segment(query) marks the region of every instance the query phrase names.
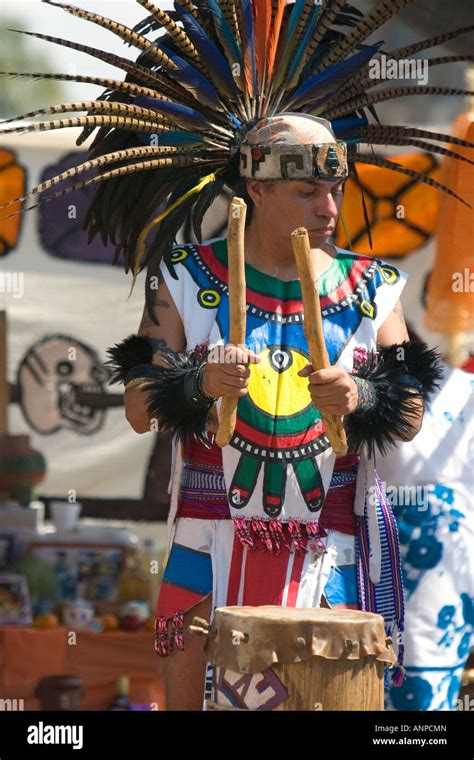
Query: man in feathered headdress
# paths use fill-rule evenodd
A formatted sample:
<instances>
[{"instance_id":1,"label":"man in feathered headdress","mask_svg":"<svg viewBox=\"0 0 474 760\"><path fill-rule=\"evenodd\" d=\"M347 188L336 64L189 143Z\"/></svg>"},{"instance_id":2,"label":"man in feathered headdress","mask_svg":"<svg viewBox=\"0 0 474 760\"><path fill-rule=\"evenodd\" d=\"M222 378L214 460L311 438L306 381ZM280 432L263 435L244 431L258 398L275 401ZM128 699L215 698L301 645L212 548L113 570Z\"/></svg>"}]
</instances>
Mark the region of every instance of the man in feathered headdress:
<instances>
[{"instance_id":1,"label":"man in feathered headdress","mask_svg":"<svg viewBox=\"0 0 474 760\"><path fill-rule=\"evenodd\" d=\"M165 658L168 709L200 709L205 663L197 639L184 644L184 629L196 613L209 617L215 606L273 604L297 607L332 606L380 612L392 637L403 631L403 603L396 526L374 466L374 452L412 438L420 427L423 409L438 379L437 353L409 342L399 298L407 275L379 259L356 255L327 243L340 211L344 179L350 170L357 180L355 159L413 175L417 174L379 156L357 153L358 143L410 145L452 155L437 142L470 143L425 130L369 123L375 103L405 94L434 94L441 88L390 88L373 92L369 66L381 43L366 46L362 43L409 0L383 0L366 16L342 0L329 0L324 7L309 0L286 4L284 0L176 0L174 14L166 14L148 0L138 0L151 14L133 30L99 15L67 5L59 7L108 29L142 51L136 62L58 38L45 38L86 52L127 71L126 81L70 75L41 75L100 84L107 89L97 101L63 104L22 117L86 110L88 115L5 129L2 133L83 126L81 141L99 126L88 162L33 189L30 196L92 169L96 175L57 194L88 184L99 185L85 222L90 232L112 240L135 276L148 263L146 305L139 331L110 350L115 379L124 381L126 416L135 431L173 430L173 469L167 564L156 610L156 652ZM249 215L246 233L246 345L237 352L229 343L228 264L226 238L201 243L201 223L206 210L225 184L248 201ZM317 269L323 332L331 367L313 372L303 329L304 314L301 290L289 237L297 226L306 226ZM223 397L238 397L237 423L229 444L220 449L212 439ZM328 442L323 415L343 416L350 451L338 458ZM445 41L466 30L458 30L391 52L395 61ZM178 230L190 213L199 244L174 245ZM167 33L152 42L143 35L162 27ZM453 194L447 187L421 174L418 179ZM441 94L458 94L462 91L444 88ZM154 229L155 236L145 250L145 241ZM399 639L399 665L403 659L403 645Z\"/></svg>"},{"instance_id":2,"label":"man in feathered headdress","mask_svg":"<svg viewBox=\"0 0 474 760\"><path fill-rule=\"evenodd\" d=\"M140 338L131 337L111 351L119 368L127 368L125 399L127 418L137 433L151 429L153 421L180 432L184 443L175 466L176 489L173 493L170 526L173 538L157 608L157 652L167 656L170 646L183 647L183 633L196 613L211 618L212 606L282 604L302 607L327 606L368 608L357 592L355 491L361 446L382 448L397 439L410 440L420 427L424 403L437 372L433 353L410 346L399 299L407 276L383 262L335 248L328 240L339 217L347 165L345 144L337 141L329 123L311 115L284 113L261 120L247 132L240 149L240 183L252 212L245 236L247 303L247 343L240 353L228 344L227 239L174 247L161 268L161 282L156 292L153 325L146 308L138 333L146 351L156 350L151 371L143 363L129 369L126 356L140 350ZM318 275L325 341L333 367L312 372L303 330L303 302L290 235L295 226L306 226ZM165 668L169 709L198 707L205 662L191 639L181 657L171 657ZM240 398L236 428L229 445L220 450L209 434L216 429L216 402L227 395ZM336 458L326 439L321 415L344 415L349 439L349 455ZM193 364L188 354L183 367L172 352L200 345ZM404 624L401 608L386 615L390 632ZM362 361L378 345L382 369ZM389 554L372 558L372 564L389 562ZM292 572L291 594L287 586L287 572ZM377 506L389 513L388 503Z\"/></svg>"}]
</instances>

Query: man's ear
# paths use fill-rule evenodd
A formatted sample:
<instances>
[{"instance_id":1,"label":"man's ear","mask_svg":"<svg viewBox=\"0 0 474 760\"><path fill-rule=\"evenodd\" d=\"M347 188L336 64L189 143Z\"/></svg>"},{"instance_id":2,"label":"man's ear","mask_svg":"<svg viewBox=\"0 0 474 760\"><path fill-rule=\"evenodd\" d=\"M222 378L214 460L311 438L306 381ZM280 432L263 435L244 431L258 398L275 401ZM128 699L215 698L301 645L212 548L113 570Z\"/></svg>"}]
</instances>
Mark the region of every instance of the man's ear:
<instances>
[{"instance_id":1,"label":"man's ear","mask_svg":"<svg viewBox=\"0 0 474 760\"><path fill-rule=\"evenodd\" d=\"M273 183L259 180L247 180L247 192L250 198L253 202L256 207L260 208L262 204L263 195L270 190Z\"/></svg>"}]
</instances>

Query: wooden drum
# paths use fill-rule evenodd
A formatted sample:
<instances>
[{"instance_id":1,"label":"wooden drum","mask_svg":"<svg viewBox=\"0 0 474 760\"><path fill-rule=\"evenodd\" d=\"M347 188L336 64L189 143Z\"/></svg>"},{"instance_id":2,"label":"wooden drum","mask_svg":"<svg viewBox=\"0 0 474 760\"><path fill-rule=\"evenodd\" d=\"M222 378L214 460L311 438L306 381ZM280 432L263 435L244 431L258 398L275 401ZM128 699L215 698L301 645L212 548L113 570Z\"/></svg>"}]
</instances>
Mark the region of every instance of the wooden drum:
<instances>
[{"instance_id":1,"label":"wooden drum","mask_svg":"<svg viewBox=\"0 0 474 760\"><path fill-rule=\"evenodd\" d=\"M226 710L277 710L290 711L313 710L383 710L384 682L384 664L392 666L397 659L390 639L385 636L383 616L354 610L306 609L275 606L243 607L231 606L215 609L212 626L196 618L192 630L205 635L204 652L213 667L213 693L207 709Z\"/></svg>"}]
</instances>

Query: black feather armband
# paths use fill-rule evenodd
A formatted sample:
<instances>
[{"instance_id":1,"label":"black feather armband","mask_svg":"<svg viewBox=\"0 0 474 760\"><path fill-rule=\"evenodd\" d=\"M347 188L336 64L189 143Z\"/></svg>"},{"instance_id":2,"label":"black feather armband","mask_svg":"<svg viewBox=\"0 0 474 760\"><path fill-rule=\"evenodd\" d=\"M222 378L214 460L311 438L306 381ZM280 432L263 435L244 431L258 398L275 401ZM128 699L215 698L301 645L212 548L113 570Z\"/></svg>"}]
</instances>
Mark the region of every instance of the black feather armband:
<instances>
[{"instance_id":1,"label":"black feather armband","mask_svg":"<svg viewBox=\"0 0 474 760\"><path fill-rule=\"evenodd\" d=\"M356 452L366 443L371 456L376 447L383 455L400 440L409 439L412 432L410 415L418 413L419 407L416 399L422 398L424 405L428 402L433 392L438 388L443 372L439 353L434 349L429 349L425 343L404 342L381 347L377 352L368 352L366 358L359 361L357 367L351 375L355 378L362 378L365 383L357 380L359 404L354 412L346 416L344 420L349 450Z\"/></svg>"},{"instance_id":2,"label":"black feather armband","mask_svg":"<svg viewBox=\"0 0 474 760\"><path fill-rule=\"evenodd\" d=\"M193 435L199 441L207 445L209 441L206 431L210 420L210 410L216 400L203 394L201 386L201 375L209 352L206 345L197 347L191 352L174 352L169 349L162 349L159 356L160 364L152 364L153 348L147 337L131 335L107 351L110 359L106 364L110 366L112 371L110 384L123 382L126 386L136 379L143 382L142 390L148 393L147 410L151 419L158 418L160 430L176 432L181 440L186 440L189 435Z\"/></svg>"}]
</instances>

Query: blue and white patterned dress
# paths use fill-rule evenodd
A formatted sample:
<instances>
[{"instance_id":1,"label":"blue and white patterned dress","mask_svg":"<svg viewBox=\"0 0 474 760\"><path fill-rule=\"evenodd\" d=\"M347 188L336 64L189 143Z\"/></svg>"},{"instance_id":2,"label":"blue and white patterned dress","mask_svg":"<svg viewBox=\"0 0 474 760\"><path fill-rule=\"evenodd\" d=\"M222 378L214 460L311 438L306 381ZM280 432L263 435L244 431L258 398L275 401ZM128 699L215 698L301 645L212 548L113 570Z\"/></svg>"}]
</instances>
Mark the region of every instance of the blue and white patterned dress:
<instances>
[{"instance_id":1,"label":"blue and white patterned dress","mask_svg":"<svg viewBox=\"0 0 474 760\"><path fill-rule=\"evenodd\" d=\"M405 666L408 674L402 687L387 691L386 708L390 710L429 710L434 711L464 709L458 698L463 670L473 644L474 602L474 376L445 365L445 374L440 391L425 414L422 429L412 442L401 444L385 458L377 461L379 476L385 481L387 494L391 500L399 529L406 600L405 635Z\"/></svg>"}]
</instances>

